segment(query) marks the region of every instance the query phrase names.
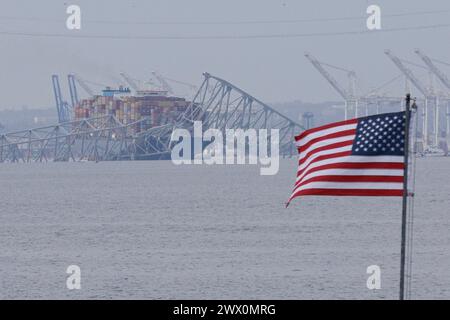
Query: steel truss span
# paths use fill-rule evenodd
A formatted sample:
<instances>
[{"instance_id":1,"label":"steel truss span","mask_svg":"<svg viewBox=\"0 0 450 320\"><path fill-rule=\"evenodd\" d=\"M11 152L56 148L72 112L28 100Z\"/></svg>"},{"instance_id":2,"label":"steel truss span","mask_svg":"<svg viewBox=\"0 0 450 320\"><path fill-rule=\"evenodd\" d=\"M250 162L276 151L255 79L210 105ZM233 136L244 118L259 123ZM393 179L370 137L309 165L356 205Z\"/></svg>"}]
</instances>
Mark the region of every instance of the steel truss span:
<instances>
[{"instance_id":1,"label":"steel truss span","mask_svg":"<svg viewBox=\"0 0 450 320\"><path fill-rule=\"evenodd\" d=\"M61 123L56 125L8 133L0 135L0 162L37 162L50 161L115 160L129 157L133 152L133 136L128 132L131 125L125 126L120 123L112 116L102 116L104 117L93 118Z\"/></svg>"},{"instance_id":2,"label":"steel truss span","mask_svg":"<svg viewBox=\"0 0 450 320\"><path fill-rule=\"evenodd\" d=\"M177 119L174 123L152 128L143 132L137 133L131 129L139 125L144 119L125 125L121 123L112 115L60 123L56 125L8 133L0 135L0 162L34 162L57 161L98 161L121 160L158 159L169 159L172 145L171 136L174 129L183 128L193 132L194 121L202 121L203 129L213 128L221 130L232 129L268 129L268 135L271 129L278 129L280 140L280 156L291 156L296 154L295 146L293 142L294 136L304 130L302 126L227 81L205 73L203 82L190 105Z\"/></svg>"},{"instance_id":3,"label":"steel truss span","mask_svg":"<svg viewBox=\"0 0 450 320\"><path fill-rule=\"evenodd\" d=\"M288 118L279 112L239 88L224 80L204 72L204 80L193 101L185 112L181 116L176 127L185 128L192 130L193 121L202 121L203 129L213 128L221 130L232 129L267 129L270 135L270 129L278 129L280 140L280 155L288 156L296 154L295 146L293 142L294 136L304 130L304 127Z\"/></svg>"}]
</instances>

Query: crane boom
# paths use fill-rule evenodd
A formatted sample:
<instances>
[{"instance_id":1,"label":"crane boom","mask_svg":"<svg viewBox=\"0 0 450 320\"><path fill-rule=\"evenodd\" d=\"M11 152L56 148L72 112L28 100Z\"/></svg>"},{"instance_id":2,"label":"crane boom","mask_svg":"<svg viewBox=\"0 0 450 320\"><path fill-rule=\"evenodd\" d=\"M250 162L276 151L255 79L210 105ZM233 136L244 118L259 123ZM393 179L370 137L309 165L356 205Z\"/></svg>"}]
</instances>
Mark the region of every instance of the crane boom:
<instances>
[{"instance_id":1,"label":"crane boom","mask_svg":"<svg viewBox=\"0 0 450 320\"><path fill-rule=\"evenodd\" d=\"M67 102L63 101L59 82L59 78L58 75L52 75L52 79L53 89L58 117L58 120L61 124L61 122L65 122L70 120L70 111Z\"/></svg>"},{"instance_id":2,"label":"crane boom","mask_svg":"<svg viewBox=\"0 0 450 320\"><path fill-rule=\"evenodd\" d=\"M177 80L166 77L164 77L166 80L182 85L189 87L191 89L198 89L196 85L182 81Z\"/></svg>"},{"instance_id":3,"label":"crane boom","mask_svg":"<svg viewBox=\"0 0 450 320\"><path fill-rule=\"evenodd\" d=\"M170 86L163 76L156 72L157 71L152 71L153 76L159 81L161 85L163 90L168 92L170 94L174 94L172 87Z\"/></svg>"},{"instance_id":4,"label":"crane boom","mask_svg":"<svg viewBox=\"0 0 450 320\"><path fill-rule=\"evenodd\" d=\"M424 84L416 77L410 69L406 67L400 59L393 53L389 50L385 50L385 53L400 70L413 84L425 97L429 96L431 94Z\"/></svg>"},{"instance_id":5,"label":"crane boom","mask_svg":"<svg viewBox=\"0 0 450 320\"><path fill-rule=\"evenodd\" d=\"M311 63L319 72L331 85L344 99L349 99L350 95L335 79L322 65L315 57L308 53L305 53L305 56Z\"/></svg>"},{"instance_id":6,"label":"crane boom","mask_svg":"<svg viewBox=\"0 0 450 320\"><path fill-rule=\"evenodd\" d=\"M122 77L134 91L138 91L140 90L138 86L135 81L126 74L127 73L121 72L120 74Z\"/></svg>"},{"instance_id":7,"label":"crane boom","mask_svg":"<svg viewBox=\"0 0 450 320\"><path fill-rule=\"evenodd\" d=\"M71 99L72 107L74 108L77 103L78 105L79 100L78 99L78 95L74 77L72 74L69 74L68 77L68 82L70 95Z\"/></svg>"},{"instance_id":8,"label":"crane boom","mask_svg":"<svg viewBox=\"0 0 450 320\"><path fill-rule=\"evenodd\" d=\"M73 77L76 81L83 89L87 93L91 96L95 96L94 92L92 90L78 75L74 74L72 74Z\"/></svg>"},{"instance_id":9,"label":"crane boom","mask_svg":"<svg viewBox=\"0 0 450 320\"><path fill-rule=\"evenodd\" d=\"M427 66L432 73L436 75L439 80L449 89L450 89L450 81L444 73L438 68L436 66L429 57L420 50L416 48L415 52L423 61Z\"/></svg>"},{"instance_id":10,"label":"crane boom","mask_svg":"<svg viewBox=\"0 0 450 320\"><path fill-rule=\"evenodd\" d=\"M62 105L61 92L59 83L59 79L57 75L52 75L52 79L53 91L55 99L56 107L59 121L61 122L61 114Z\"/></svg>"}]
</instances>

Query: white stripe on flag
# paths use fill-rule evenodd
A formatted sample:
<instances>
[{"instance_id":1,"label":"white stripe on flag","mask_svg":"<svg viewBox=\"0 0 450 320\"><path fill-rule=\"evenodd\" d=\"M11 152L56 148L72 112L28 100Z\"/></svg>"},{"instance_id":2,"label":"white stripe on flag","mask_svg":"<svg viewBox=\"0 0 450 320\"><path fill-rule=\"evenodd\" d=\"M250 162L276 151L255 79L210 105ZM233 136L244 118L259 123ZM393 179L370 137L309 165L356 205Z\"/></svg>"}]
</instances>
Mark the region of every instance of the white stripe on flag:
<instances>
[{"instance_id":1,"label":"white stripe on flag","mask_svg":"<svg viewBox=\"0 0 450 320\"><path fill-rule=\"evenodd\" d=\"M316 153L312 155L302 164L298 167L298 170L302 170L306 167L313 161L317 158L323 155L331 155L333 154L352 150L352 145L348 145L343 147L326 150L321 151Z\"/></svg>"},{"instance_id":2,"label":"white stripe on flag","mask_svg":"<svg viewBox=\"0 0 450 320\"><path fill-rule=\"evenodd\" d=\"M309 167L299 176L298 176L296 180L297 182L302 179L304 175L305 175L313 168L318 167L324 165L336 163L361 163L368 162L366 163L381 162L388 162L403 163L403 156L356 156L350 155L352 156L346 156L337 158L327 159L311 163Z\"/></svg>"},{"instance_id":3,"label":"white stripe on flag","mask_svg":"<svg viewBox=\"0 0 450 320\"><path fill-rule=\"evenodd\" d=\"M362 183L348 182L333 182L320 181L316 182L312 182L302 186L298 187L294 190L293 194L301 190L314 189L318 188L319 189L374 189L395 190L403 190L403 183L399 183L395 182L391 183L382 182L371 182L373 183L367 182Z\"/></svg>"},{"instance_id":4,"label":"white stripe on flag","mask_svg":"<svg viewBox=\"0 0 450 320\"><path fill-rule=\"evenodd\" d=\"M326 135L335 133L348 130L356 129L357 125L357 123L353 123L355 124L351 124L343 125L322 130L315 132L313 132L307 135L295 143L298 147L304 145L313 139L325 136Z\"/></svg>"},{"instance_id":5,"label":"white stripe on flag","mask_svg":"<svg viewBox=\"0 0 450 320\"><path fill-rule=\"evenodd\" d=\"M330 145L336 143L348 141L353 141L355 137L355 135L348 135L350 136L346 136L337 138L323 140L315 143L310 146L305 150L300 153L299 160L303 159L308 153L314 149L321 147Z\"/></svg>"},{"instance_id":6,"label":"white stripe on flag","mask_svg":"<svg viewBox=\"0 0 450 320\"><path fill-rule=\"evenodd\" d=\"M304 176L303 180L305 181L311 178L321 176L334 176L332 175L339 176L396 176L403 177L403 170L395 169L325 169L310 173Z\"/></svg>"}]
</instances>

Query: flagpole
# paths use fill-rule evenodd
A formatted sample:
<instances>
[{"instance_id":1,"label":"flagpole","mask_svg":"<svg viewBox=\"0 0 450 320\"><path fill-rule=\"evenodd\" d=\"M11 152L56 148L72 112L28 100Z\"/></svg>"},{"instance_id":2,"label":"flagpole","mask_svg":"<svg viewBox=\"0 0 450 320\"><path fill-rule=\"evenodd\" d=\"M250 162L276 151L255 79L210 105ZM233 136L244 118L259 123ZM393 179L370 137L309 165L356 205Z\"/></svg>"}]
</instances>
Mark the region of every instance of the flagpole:
<instances>
[{"instance_id":1,"label":"flagpole","mask_svg":"<svg viewBox=\"0 0 450 320\"><path fill-rule=\"evenodd\" d=\"M410 94L406 94L405 115L405 143L404 150L405 154L404 159L404 170L403 193L402 209L401 244L401 252L400 275L400 292L399 296L400 300L404 300L405 274L406 250L406 238L407 216L408 185L408 173L409 151L410 129L411 108L410 104L411 102L411 98Z\"/></svg>"}]
</instances>

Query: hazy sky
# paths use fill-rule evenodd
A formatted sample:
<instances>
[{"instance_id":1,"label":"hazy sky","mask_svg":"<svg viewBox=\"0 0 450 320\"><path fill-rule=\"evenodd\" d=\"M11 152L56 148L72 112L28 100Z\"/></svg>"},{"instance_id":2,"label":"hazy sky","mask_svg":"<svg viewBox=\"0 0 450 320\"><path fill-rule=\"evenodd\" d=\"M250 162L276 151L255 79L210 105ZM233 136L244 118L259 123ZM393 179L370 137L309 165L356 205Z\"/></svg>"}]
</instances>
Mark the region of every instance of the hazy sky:
<instances>
[{"instance_id":1,"label":"hazy sky","mask_svg":"<svg viewBox=\"0 0 450 320\"><path fill-rule=\"evenodd\" d=\"M388 47L404 59L419 62L412 49L419 47L434 58L450 62L450 26L428 29L377 32L358 34L236 39L150 39L156 37L252 36L257 35L333 33L366 30L366 7L371 4L381 5L383 30L441 24L450 24L450 2L446 0L372 0L319 0L309 1L275 0L125 0L118 1L106 0L65 1L49 0L32 1L16 0L12 1L0 0L0 83L1 93L0 108L19 108L24 105L35 107L54 106L50 74L57 73L62 77L64 98L69 99L66 83L66 73L76 72L89 81L114 85L120 71L126 71L135 78L149 78L151 70L157 70L168 77L200 85L204 70L228 80L267 103L296 100L311 101L336 100L340 98L304 57L304 52L309 51L320 59L334 65L355 70L360 79L358 85L362 91L366 91L396 76L399 72L382 52ZM66 8L69 4L79 4L82 11L82 30L69 32L65 27ZM444 12L404 16L395 14L437 10ZM61 34L71 36L101 36L96 38L54 37ZM333 70L339 80L345 82L345 73ZM10 33L35 34L49 34L44 37L19 35ZM315 21L279 23L279 20L309 20ZM125 37L143 37L148 39L121 39ZM415 68L421 76L427 71ZM352 18L333 21L327 18ZM450 76L450 68L443 68Z\"/></svg>"}]
</instances>

